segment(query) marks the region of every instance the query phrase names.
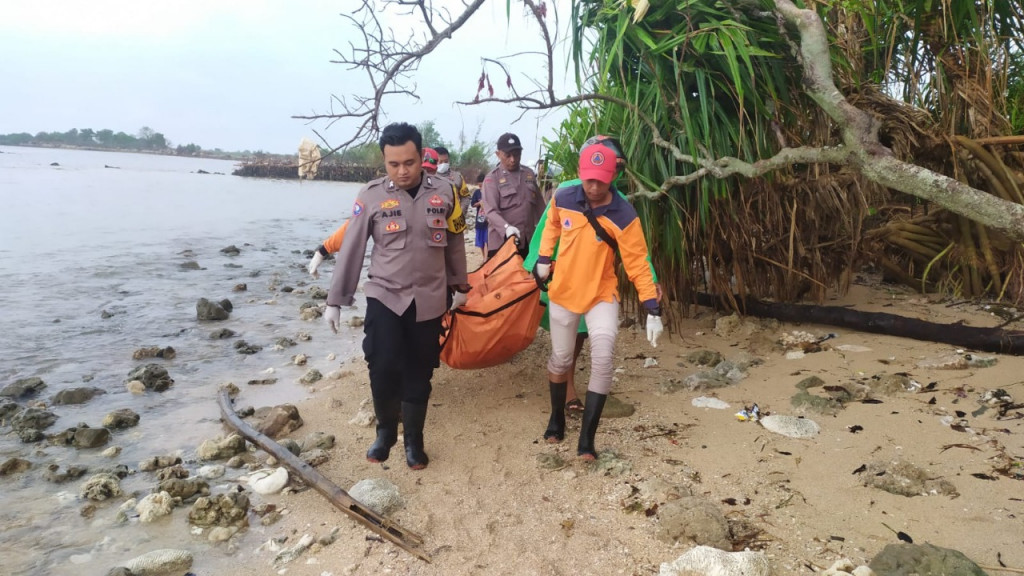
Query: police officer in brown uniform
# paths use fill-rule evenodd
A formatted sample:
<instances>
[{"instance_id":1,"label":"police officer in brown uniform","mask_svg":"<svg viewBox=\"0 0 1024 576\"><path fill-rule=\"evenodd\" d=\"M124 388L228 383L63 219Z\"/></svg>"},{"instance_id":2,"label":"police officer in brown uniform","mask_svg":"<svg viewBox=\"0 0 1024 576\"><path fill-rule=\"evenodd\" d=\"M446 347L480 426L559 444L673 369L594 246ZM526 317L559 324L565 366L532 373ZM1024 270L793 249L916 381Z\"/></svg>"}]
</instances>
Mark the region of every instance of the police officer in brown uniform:
<instances>
[{"instance_id":1,"label":"police officer in brown uniform","mask_svg":"<svg viewBox=\"0 0 1024 576\"><path fill-rule=\"evenodd\" d=\"M545 202L538 188L536 176L530 168L521 165L522 147L519 137L511 133L505 133L498 140L496 153L500 164L486 176L482 188L482 201L489 224L488 233L489 248L488 257L493 256L501 246L501 240L513 236L519 237L519 250L525 259L529 249L529 242L545 208Z\"/></svg>"},{"instance_id":2,"label":"police officer in brown uniform","mask_svg":"<svg viewBox=\"0 0 1024 576\"><path fill-rule=\"evenodd\" d=\"M423 430L434 369L439 366L441 318L446 309L449 288L456 291L455 303L464 303L468 288L463 234L465 224L458 199L449 181L429 175L422 168L422 137L416 128L403 122L385 127L379 140L388 176L369 182L359 193L352 210L345 238L337 257L325 317L336 333L340 320L340 306L353 304L369 237L374 240L364 292L366 296L363 349L368 365L374 408L377 420L376 439L365 455L370 462L385 462L397 440L398 421L401 416L407 464L414 469L426 468L429 460L424 450Z\"/></svg>"}]
</instances>

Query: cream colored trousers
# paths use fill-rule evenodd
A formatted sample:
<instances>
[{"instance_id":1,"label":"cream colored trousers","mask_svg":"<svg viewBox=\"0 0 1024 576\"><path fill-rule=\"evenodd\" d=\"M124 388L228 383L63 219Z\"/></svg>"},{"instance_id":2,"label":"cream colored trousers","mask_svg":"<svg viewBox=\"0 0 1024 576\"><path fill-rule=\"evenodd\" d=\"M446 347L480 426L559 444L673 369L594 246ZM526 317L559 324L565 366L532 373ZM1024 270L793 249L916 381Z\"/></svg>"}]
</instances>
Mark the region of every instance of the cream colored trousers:
<instances>
[{"instance_id":1,"label":"cream colored trousers","mask_svg":"<svg viewBox=\"0 0 1024 576\"><path fill-rule=\"evenodd\" d=\"M618 328L618 301L598 303L584 314L589 334L592 365L588 391L607 395L611 388L613 372L614 346ZM552 346L552 352L548 364L548 372L557 375L566 375L571 368L579 321L581 314L574 313L552 301L548 305Z\"/></svg>"}]
</instances>

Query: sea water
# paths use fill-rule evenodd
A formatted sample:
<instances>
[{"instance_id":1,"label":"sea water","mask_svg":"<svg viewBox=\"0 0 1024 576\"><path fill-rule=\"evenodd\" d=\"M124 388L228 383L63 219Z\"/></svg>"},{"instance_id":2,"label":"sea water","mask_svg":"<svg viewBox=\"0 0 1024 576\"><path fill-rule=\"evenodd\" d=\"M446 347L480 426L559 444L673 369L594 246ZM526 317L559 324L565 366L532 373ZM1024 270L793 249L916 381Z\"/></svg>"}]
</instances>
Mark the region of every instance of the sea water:
<instances>
[{"instance_id":1,"label":"sea water","mask_svg":"<svg viewBox=\"0 0 1024 576\"><path fill-rule=\"evenodd\" d=\"M195 552L197 573L216 573L218 562L229 562L230 546L216 546L190 534L186 508L149 525L116 523L116 509L129 496L144 497L158 484L150 472L134 474L121 481L127 496L100 503L91 518L80 513L88 503L78 495L80 485L96 471L121 463L136 471L140 460L159 454L177 454L189 462L202 440L224 434L216 401L218 386L231 381L243 389L243 404L257 406L301 401L308 393L296 381L312 366L325 374L357 355L361 334L354 328L335 337L321 321L300 321L300 305L311 299L303 293L313 284L328 288L331 262L321 265L321 279L313 282L306 272L306 250L313 249L348 216L359 184L250 179L232 176L233 162L142 154L13 147L0 148L0 388L22 378L40 376L48 386L34 398L18 400L22 405L40 401L60 417L45 433L52 434L83 424L98 428L107 412L126 407L142 416L138 427L114 432L108 445L124 449L116 459L101 456L102 448L83 450L43 442L23 445L8 425L0 426L0 463L15 455L33 462L31 470L0 479L0 572L14 574L100 574L134 556L158 548L185 548ZM132 368L151 362L163 365L175 382L167 392L132 395L124 386ZM195 305L203 297L216 301L227 297L235 307L229 319L221 322L198 322ZM52 406L50 399L61 389L92 386L106 391L82 406ZM42 479L48 464L87 466L89 473L61 485ZM144 346L174 347L175 359L132 360L133 351ZM274 349L278 337L296 338L303 331L313 338L292 348ZM239 339L264 347L258 354L241 355L232 346ZM221 326L239 333L234 339L214 340L208 335ZM248 380L277 377L273 386L245 386ZM309 366L295 366L290 358L299 352L310 356ZM241 250L236 257L220 252L232 244ZM216 493L231 487L213 481L210 488ZM181 266L191 260L199 264L198 271Z\"/></svg>"}]
</instances>

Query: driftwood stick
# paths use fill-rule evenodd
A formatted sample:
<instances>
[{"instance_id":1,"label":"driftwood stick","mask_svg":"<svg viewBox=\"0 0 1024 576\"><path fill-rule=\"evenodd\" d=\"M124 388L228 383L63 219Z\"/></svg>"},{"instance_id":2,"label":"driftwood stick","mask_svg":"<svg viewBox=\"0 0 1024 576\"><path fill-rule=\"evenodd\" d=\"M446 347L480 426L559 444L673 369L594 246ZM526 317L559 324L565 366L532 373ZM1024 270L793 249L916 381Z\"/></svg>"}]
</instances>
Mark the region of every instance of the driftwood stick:
<instances>
[{"instance_id":1,"label":"driftwood stick","mask_svg":"<svg viewBox=\"0 0 1024 576\"><path fill-rule=\"evenodd\" d=\"M351 516L355 521L413 555L427 562L431 562L431 557L423 548L424 541L422 537L377 514L357 501L311 466L307 464L270 438L254 429L235 413L227 390L221 390L218 397L218 402L224 421L247 440L260 447L299 476L340 510Z\"/></svg>"},{"instance_id":2,"label":"driftwood stick","mask_svg":"<svg viewBox=\"0 0 1024 576\"><path fill-rule=\"evenodd\" d=\"M843 307L807 305L767 302L748 297L744 299L736 297L741 314L772 318L789 322L825 324L844 327L864 332L885 334L893 336L943 343L979 351L992 352L1014 355L1024 355L1024 331L968 326L959 323L943 324L885 313L859 311ZM698 304L714 308L727 308L718 297L700 292L696 298Z\"/></svg>"}]
</instances>

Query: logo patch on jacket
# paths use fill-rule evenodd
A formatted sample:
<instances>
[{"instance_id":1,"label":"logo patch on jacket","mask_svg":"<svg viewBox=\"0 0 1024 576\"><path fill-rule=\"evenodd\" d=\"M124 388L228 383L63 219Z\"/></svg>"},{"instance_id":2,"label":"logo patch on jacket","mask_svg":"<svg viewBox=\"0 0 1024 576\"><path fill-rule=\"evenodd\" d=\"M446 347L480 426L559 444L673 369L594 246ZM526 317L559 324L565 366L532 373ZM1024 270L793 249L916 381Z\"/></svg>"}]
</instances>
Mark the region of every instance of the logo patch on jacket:
<instances>
[{"instance_id":1,"label":"logo patch on jacket","mask_svg":"<svg viewBox=\"0 0 1024 576\"><path fill-rule=\"evenodd\" d=\"M431 220L430 228L445 228L445 220L439 217Z\"/></svg>"},{"instance_id":2,"label":"logo patch on jacket","mask_svg":"<svg viewBox=\"0 0 1024 576\"><path fill-rule=\"evenodd\" d=\"M443 199L439 196L435 194L429 199L429 203L433 206L442 206L444 203Z\"/></svg>"},{"instance_id":3,"label":"logo patch on jacket","mask_svg":"<svg viewBox=\"0 0 1024 576\"><path fill-rule=\"evenodd\" d=\"M385 227L385 231L390 233L395 232L401 229L401 227L398 222L394 221L389 221Z\"/></svg>"},{"instance_id":4,"label":"logo patch on jacket","mask_svg":"<svg viewBox=\"0 0 1024 576\"><path fill-rule=\"evenodd\" d=\"M433 231L431 238L434 243L441 243L444 238L444 232L440 231L435 231L434 233Z\"/></svg>"},{"instance_id":5,"label":"logo patch on jacket","mask_svg":"<svg viewBox=\"0 0 1024 576\"><path fill-rule=\"evenodd\" d=\"M563 226L566 230L567 229L571 228L572 223L570 218L566 218L563 222Z\"/></svg>"},{"instance_id":6,"label":"logo patch on jacket","mask_svg":"<svg viewBox=\"0 0 1024 576\"><path fill-rule=\"evenodd\" d=\"M363 204L357 200L354 204L352 209L352 213L353 217L359 216L363 211Z\"/></svg>"},{"instance_id":7,"label":"logo patch on jacket","mask_svg":"<svg viewBox=\"0 0 1024 576\"><path fill-rule=\"evenodd\" d=\"M400 205L399 199L388 199L380 203L380 210L386 210L396 208Z\"/></svg>"}]
</instances>

